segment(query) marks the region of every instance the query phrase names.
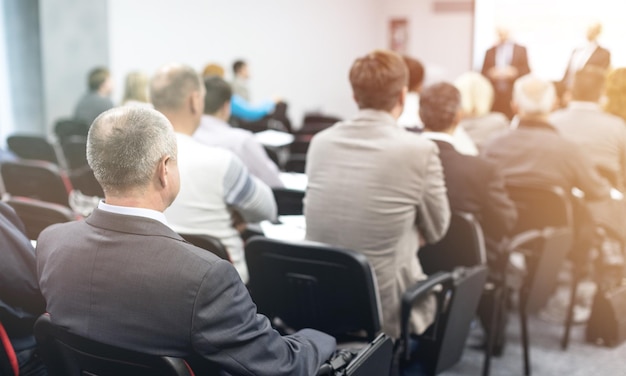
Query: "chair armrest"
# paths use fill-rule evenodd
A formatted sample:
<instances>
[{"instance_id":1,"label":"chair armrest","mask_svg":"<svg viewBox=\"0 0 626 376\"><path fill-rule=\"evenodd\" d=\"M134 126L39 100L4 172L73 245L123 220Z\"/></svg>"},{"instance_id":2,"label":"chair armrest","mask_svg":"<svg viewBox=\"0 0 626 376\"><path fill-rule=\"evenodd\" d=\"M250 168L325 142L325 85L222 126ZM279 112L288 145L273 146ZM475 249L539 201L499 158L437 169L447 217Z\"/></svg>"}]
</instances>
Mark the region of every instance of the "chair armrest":
<instances>
[{"instance_id":1,"label":"chair armrest","mask_svg":"<svg viewBox=\"0 0 626 376\"><path fill-rule=\"evenodd\" d=\"M403 359L408 360L410 356L409 340L410 334L409 322L413 305L419 299L424 297L434 289L437 286L453 280L454 276L452 272L445 272L441 271L432 275L425 280L421 281L410 287L403 293L401 307L401 339L404 345L403 354Z\"/></svg>"}]
</instances>

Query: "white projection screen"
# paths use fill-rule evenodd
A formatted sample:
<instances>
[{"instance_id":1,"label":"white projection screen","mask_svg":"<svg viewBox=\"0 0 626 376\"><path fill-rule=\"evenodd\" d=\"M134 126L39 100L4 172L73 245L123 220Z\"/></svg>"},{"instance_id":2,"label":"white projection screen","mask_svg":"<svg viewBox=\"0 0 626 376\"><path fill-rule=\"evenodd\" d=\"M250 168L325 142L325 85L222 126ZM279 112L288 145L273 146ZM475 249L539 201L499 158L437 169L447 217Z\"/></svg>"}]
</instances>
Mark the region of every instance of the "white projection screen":
<instances>
[{"instance_id":1,"label":"white projection screen","mask_svg":"<svg viewBox=\"0 0 626 376\"><path fill-rule=\"evenodd\" d=\"M611 51L612 67L626 67L626 23L623 16L626 9L626 2L613 0L475 0L474 43L474 69L481 69L485 51L495 42L495 27L502 25L510 29L513 39L527 48L532 72L546 79L559 80L563 75L572 50L584 44L587 26L593 22L600 22L603 26L603 32L599 39L600 44Z\"/></svg>"}]
</instances>

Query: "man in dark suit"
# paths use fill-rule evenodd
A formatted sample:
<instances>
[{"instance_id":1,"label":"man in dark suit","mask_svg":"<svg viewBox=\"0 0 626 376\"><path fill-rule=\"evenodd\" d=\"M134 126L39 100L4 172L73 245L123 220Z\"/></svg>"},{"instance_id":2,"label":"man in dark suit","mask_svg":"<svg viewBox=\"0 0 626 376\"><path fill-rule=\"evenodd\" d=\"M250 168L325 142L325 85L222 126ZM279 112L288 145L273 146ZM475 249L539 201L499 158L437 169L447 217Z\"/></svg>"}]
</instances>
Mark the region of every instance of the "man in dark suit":
<instances>
[{"instance_id":1,"label":"man in dark suit","mask_svg":"<svg viewBox=\"0 0 626 376\"><path fill-rule=\"evenodd\" d=\"M475 215L481 224L485 237L489 260L491 265L498 259L498 249L501 242L514 227L517 217L516 209L513 202L509 199L504 187L504 179L494 163L472 156L461 154L455 149L452 136L461 118L461 99L459 91L452 85L448 83L438 83L423 90L420 99L420 114L425 126L424 136L434 141L439 149L439 156L442 163L449 202L452 210L469 212Z\"/></svg>"},{"instance_id":2,"label":"man in dark suit","mask_svg":"<svg viewBox=\"0 0 626 376\"><path fill-rule=\"evenodd\" d=\"M513 85L516 79L529 73L530 71L526 48L513 42L510 38L510 31L501 27L497 29L498 43L494 46L486 51L482 69L482 74L489 78L493 85L495 91L494 102L492 110L496 112L500 112L511 118L513 114L510 103L512 98L512 93Z\"/></svg>"},{"instance_id":3,"label":"man in dark suit","mask_svg":"<svg viewBox=\"0 0 626 376\"><path fill-rule=\"evenodd\" d=\"M33 326L36 318L45 311L45 302L39 290L36 273L35 252L29 240L25 234L23 224L11 207L6 204L0 202L0 243L2 247L0 253L0 313L0 322L5 329L16 354L20 375L29 376L46 374L45 368L36 354L36 343L33 334ZM2 369L0 365L0 375Z\"/></svg>"},{"instance_id":4,"label":"man in dark suit","mask_svg":"<svg viewBox=\"0 0 626 376\"><path fill-rule=\"evenodd\" d=\"M605 70L609 68L611 61L611 56L610 51L600 46L597 40L602 31L602 25L596 22L589 25L586 34L587 42L582 46L574 50L571 55L564 75L557 87L559 94L563 99L564 104L567 104L571 90L573 85L576 72L592 66Z\"/></svg>"},{"instance_id":5,"label":"man in dark suit","mask_svg":"<svg viewBox=\"0 0 626 376\"><path fill-rule=\"evenodd\" d=\"M176 138L171 125L165 116L152 109L133 107L122 107L105 112L94 121L88 136L87 153L88 161L105 193L105 199L86 220L52 226L40 234L37 247L37 268L40 286L53 323L67 328L71 331L101 342L145 353L183 357L189 361L197 374L205 374L206 370L216 365L228 375L313 375L335 349L335 339L309 328L283 338L272 328L268 319L258 314L246 288L232 264L186 242L169 228L162 212L172 203L180 190Z\"/></svg>"}]
</instances>

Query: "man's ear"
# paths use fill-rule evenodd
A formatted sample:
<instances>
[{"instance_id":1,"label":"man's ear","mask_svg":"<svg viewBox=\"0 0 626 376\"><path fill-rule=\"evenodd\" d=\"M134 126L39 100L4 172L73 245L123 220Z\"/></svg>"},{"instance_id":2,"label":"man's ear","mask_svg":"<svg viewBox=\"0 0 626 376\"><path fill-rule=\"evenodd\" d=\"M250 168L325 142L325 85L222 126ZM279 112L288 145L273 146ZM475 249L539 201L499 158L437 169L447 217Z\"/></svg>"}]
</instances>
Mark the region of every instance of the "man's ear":
<instances>
[{"instance_id":1,"label":"man's ear","mask_svg":"<svg viewBox=\"0 0 626 376\"><path fill-rule=\"evenodd\" d=\"M171 159L171 158L168 154L160 159L157 168L157 178L158 176L160 186L163 188L167 187L168 183L168 181L167 177L169 172L168 169L168 163Z\"/></svg>"},{"instance_id":2,"label":"man's ear","mask_svg":"<svg viewBox=\"0 0 626 376\"><path fill-rule=\"evenodd\" d=\"M193 114L198 114L198 113L202 114L204 109L204 100L200 92L201 91L195 91L191 93L190 100L190 107Z\"/></svg>"}]
</instances>

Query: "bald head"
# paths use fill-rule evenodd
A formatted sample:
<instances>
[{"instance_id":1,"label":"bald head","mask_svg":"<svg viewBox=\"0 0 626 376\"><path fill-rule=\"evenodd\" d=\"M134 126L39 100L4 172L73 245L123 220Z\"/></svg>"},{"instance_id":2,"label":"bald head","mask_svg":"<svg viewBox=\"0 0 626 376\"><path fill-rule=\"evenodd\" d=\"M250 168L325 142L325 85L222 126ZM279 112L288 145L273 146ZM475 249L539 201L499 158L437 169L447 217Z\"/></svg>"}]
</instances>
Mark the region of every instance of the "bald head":
<instances>
[{"instance_id":1,"label":"bald head","mask_svg":"<svg viewBox=\"0 0 626 376\"><path fill-rule=\"evenodd\" d=\"M553 109L556 99L556 92L553 84L549 81L540 79L531 75L527 75L518 79L514 84L513 101L517 110L520 115L525 115L540 116L549 114Z\"/></svg>"},{"instance_id":2,"label":"bald head","mask_svg":"<svg viewBox=\"0 0 626 376\"><path fill-rule=\"evenodd\" d=\"M156 109L162 112L181 110L192 93L203 91L203 83L201 78L197 72L192 68L188 66L180 64L170 64L160 68L153 77L150 84L150 96L153 104Z\"/></svg>"},{"instance_id":3,"label":"bald head","mask_svg":"<svg viewBox=\"0 0 626 376\"><path fill-rule=\"evenodd\" d=\"M171 125L167 118L159 112L149 108L134 106L123 106L106 111L96 118L89 131L87 145L87 160L96 178L103 188L106 194L119 195L131 190L140 189L148 186L154 178L159 161L167 155L176 160L177 152L176 139Z\"/></svg>"}]
</instances>

